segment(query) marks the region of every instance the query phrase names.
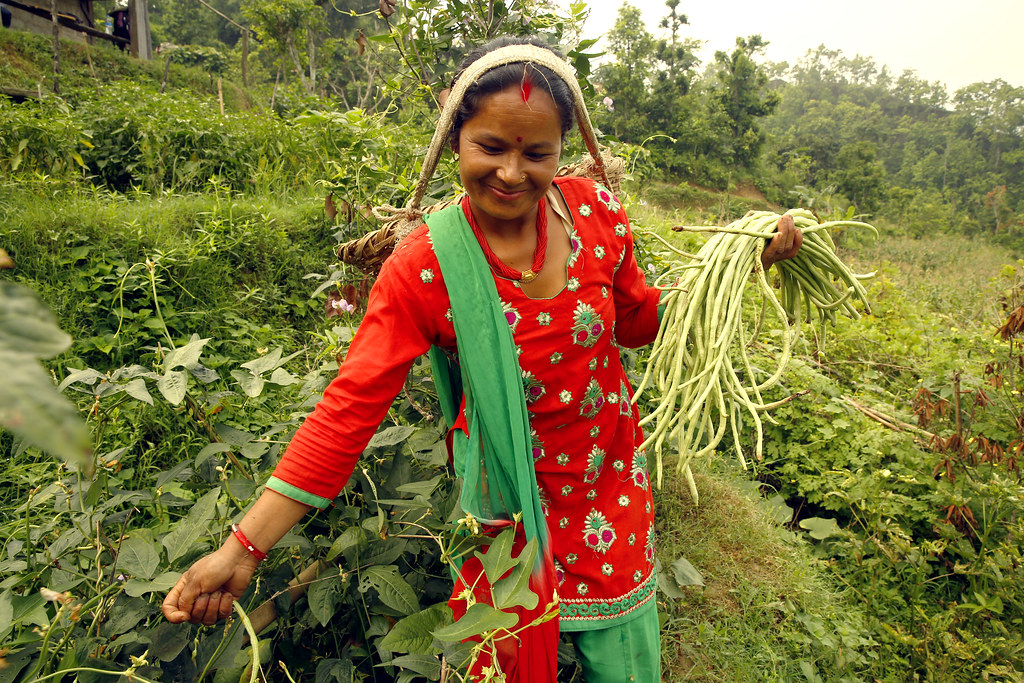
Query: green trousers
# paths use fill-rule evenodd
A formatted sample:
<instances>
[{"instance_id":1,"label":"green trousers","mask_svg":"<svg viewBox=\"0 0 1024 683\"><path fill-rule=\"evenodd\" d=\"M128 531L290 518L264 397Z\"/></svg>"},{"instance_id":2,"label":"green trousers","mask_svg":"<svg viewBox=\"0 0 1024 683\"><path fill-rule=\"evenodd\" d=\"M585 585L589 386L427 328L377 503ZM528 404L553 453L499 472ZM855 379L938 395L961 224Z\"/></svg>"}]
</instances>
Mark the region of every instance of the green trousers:
<instances>
[{"instance_id":1,"label":"green trousers","mask_svg":"<svg viewBox=\"0 0 1024 683\"><path fill-rule=\"evenodd\" d=\"M652 600L643 607L639 616L621 625L608 628L566 633L574 643L578 661L583 670L583 682L588 683L661 683L660 653L660 633L656 602Z\"/></svg>"}]
</instances>

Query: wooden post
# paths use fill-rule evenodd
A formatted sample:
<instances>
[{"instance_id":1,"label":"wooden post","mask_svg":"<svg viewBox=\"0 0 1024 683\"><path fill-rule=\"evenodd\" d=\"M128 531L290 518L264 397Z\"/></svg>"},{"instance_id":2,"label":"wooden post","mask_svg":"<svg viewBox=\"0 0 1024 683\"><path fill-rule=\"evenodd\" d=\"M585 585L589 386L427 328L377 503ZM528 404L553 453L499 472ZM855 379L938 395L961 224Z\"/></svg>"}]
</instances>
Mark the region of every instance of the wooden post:
<instances>
[{"instance_id":1,"label":"wooden post","mask_svg":"<svg viewBox=\"0 0 1024 683\"><path fill-rule=\"evenodd\" d=\"M222 87L222 79L218 76L217 83L217 89L220 114L222 117L225 115L224 104L223 92Z\"/></svg>"},{"instance_id":2,"label":"wooden post","mask_svg":"<svg viewBox=\"0 0 1024 683\"><path fill-rule=\"evenodd\" d=\"M168 77L170 64L172 60L172 53L168 52L165 64L160 91L161 94L164 93Z\"/></svg>"},{"instance_id":3,"label":"wooden post","mask_svg":"<svg viewBox=\"0 0 1024 683\"><path fill-rule=\"evenodd\" d=\"M249 41L249 30L242 30L242 46L241 69L241 73L244 87L249 88L247 61L248 63Z\"/></svg>"},{"instance_id":4,"label":"wooden post","mask_svg":"<svg viewBox=\"0 0 1024 683\"><path fill-rule=\"evenodd\" d=\"M130 51L132 55L140 59L147 60L152 60L152 45L147 3L146 0L130 0L129 5L130 40Z\"/></svg>"},{"instance_id":5,"label":"wooden post","mask_svg":"<svg viewBox=\"0 0 1024 683\"><path fill-rule=\"evenodd\" d=\"M90 71L92 78L96 79L96 74L94 68L91 58L90 47L91 38L87 36L84 42L85 50Z\"/></svg>"},{"instance_id":6,"label":"wooden post","mask_svg":"<svg viewBox=\"0 0 1024 683\"><path fill-rule=\"evenodd\" d=\"M51 11L53 38L53 71L54 73L53 92L58 95L60 91L59 84L59 74L60 70L59 59L59 38L60 28L58 20L57 0L51 0Z\"/></svg>"}]
</instances>

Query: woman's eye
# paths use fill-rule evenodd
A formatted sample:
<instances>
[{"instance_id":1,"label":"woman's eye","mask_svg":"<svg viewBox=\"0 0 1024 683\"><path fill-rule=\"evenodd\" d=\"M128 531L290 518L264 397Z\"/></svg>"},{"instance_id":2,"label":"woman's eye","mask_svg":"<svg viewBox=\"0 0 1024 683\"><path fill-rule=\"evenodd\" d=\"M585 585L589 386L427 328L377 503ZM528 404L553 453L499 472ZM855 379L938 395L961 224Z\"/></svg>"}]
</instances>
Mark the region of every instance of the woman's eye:
<instances>
[{"instance_id":1,"label":"woman's eye","mask_svg":"<svg viewBox=\"0 0 1024 683\"><path fill-rule=\"evenodd\" d=\"M525 156L532 161L542 161L548 158L549 155L545 153L529 153Z\"/></svg>"},{"instance_id":2,"label":"woman's eye","mask_svg":"<svg viewBox=\"0 0 1024 683\"><path fill-rule=\"evenodd\" d=\"M497 154L501 152L499 148L492 146L484 145L480 145L483 151L488 154Z\"/></svg>"}]
</instances>

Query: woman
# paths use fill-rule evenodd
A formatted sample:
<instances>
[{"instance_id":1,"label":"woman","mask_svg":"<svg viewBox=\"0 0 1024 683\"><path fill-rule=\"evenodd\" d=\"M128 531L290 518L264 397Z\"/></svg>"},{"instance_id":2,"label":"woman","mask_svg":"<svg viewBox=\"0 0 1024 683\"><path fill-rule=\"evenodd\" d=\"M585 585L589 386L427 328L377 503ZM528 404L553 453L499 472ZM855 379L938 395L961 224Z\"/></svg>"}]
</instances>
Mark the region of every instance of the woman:
<instances>
[{"instance_id":1,"label":"woman","mask_svg":"<svg viewBox=\"0 0 1024 683\"><path fill-rule=\"evenodd\" d=\"M573 127L574 83L538 62L551 60L551 50L538 42L504 38L472 51L455 80L460 99L446 106L445 115L455 114L450 138L467 196L461 204L407 236L383 267L345 363L318 406L296 434L263 493L221 548L191 566L165 599L163 612L171 622L211 623L229 614L232 601L243 593L262 555L312 507L326 507L345 483L355 463L401 386L414 359L434 346L461 362L464 379L471 367L513 369L516 398L498 426L488 389L477 389L471 376L455 430L456 470L467 479L464 508L479 507L498 524L503 513L524 513L526 534L547 542L548 556L531 581L543 609L554 581L559 601L559 618L498 643L498 662L511 681L554 681L558 630L572 635L588 682L660 681L658 622L654 599L653 505L644 454L635 448L643 438L617 345L637 347L653 341L658 329L658 290L648 287L636 262L628 220L619 202L607 189L579 177L555 178L564 136ZM764 266L796 254L802 237L785 218L763 255ZM508 431L515 442L524 423L532 464L521 448L513 462L489 460L496 432ZM479 273L460 270L467 262L447 246L452 234L463 240L473 258L482 257L485 294L466 295ZM459 82L460 74L484 54L498 65L475 78ZM486 308L493 303L503 326L488 337ZM458 585L451 603L457 617L465 608L466 592ZM461 569L470 586L481 570L473 559ZM498 360L503 335L509 339L510 357ZM517 419L516 401L525 406L528 423ZM519 623L527 624L536 613L523 611Z\"/></svg>"}]
</instances>

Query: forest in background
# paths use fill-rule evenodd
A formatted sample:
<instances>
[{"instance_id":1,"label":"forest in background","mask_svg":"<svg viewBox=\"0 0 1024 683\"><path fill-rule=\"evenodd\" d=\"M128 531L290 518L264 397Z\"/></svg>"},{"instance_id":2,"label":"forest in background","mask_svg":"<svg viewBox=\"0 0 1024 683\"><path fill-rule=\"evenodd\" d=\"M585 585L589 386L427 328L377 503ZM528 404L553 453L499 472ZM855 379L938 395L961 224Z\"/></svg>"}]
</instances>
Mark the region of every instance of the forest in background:
<instances>
[{"instance_id":1,"label":"forest in background","mask_svg":"<svg viewBox=\"0 0 1024 683\"><path fill-rule=\"evenodd\" d=\"M673 478L657 495L663 654L669 680L1020 681L1023 675L1024 498L1019 458L1024 449L1022 271L1015 263L1020 134L1018 89L983 83L972 115L934 86L822 49L806 56L817 76L762 62L755 36L702 65L679 36L685 19L671 3L662 39L629 28L633 10L623 9L610 54L600 58L580 28L585 5L561 11L543 3L389 1L361 8L283 0L264 3L210 3L255 31L243 84L240 41L230 25L192 3L153 3L154 42L168 44L154 63L139 63L111 50L62 44L61 97L46 95L53 55L47 37L0 33L0 83L43 92L19 104L0 98L0 247L10 252L0 279L0 332L11 331L9 309L53 323L19 284L32 288L74 340L57 336L12 355L7 345L25 340L0 334L6 391L34 367L45 384L51 375L85 421L94 475L80 474L29 444L52 437L43 421L0 432L0 452L9 458L0 489L0 681L103 680L128 671L138 680L237 680L259 665L272 680L438 680L441 654L454 664L465 651L430 635L447 627L441 603L450 584L437 539L449 542L454 484L445 467L435 394L426 368L417 366L352 481L329 512L311 517L278 547L244 603L249 610L270 600L282 617L251 647L236 620L226 627L171 629L156 611L162 590L248 503L337 364L357 323L367 283L360 272L334 261L333 246L376 226L367 206L405 203L436 114L435 96L468 44L502 32L541 33L570 53L606 139L633 171L622 195L636 227L671 237L671 225L723 223L773 202L811 207L824 217L868 213L884 234L877 246L856 232L841 235L842 257L878 276L869 284L872 313L830 329L821 349L811 329L774 399L794 398L775 411L764 462L742 476L725 459L704 464L698 482L707 503L695 510ZM329 568L293 607L286 598L288 581L317 560ZM637 258L654 275L669 262L654 240L640 237ZM445 160L429 192L439 198L456 188L457 174ZM770 364L779 350L770 338L754 348L757 361ZM646 353L625 353L633 381ZM563 680L576 676L570 649L564 653ZM952 160L982 169L958 175ZM629 70L654 64L640 81Z\"/></svg>"},{"instance_id":2,"label":"forest in background","mask_svg":"<svg viewBox=\"0 0 1024 683\"><path fill-rule=\"evenodd\" d=\"M975 83L951 93L942 83L925 81L909 70L898 74L867 56L850 56L821 44L793 65L764 62L761 36L738 37L733 51L717 53L709 64L698 61L699 30L690 30L678 0L668 0L658 36L647 30L636 7L623 2L613 31L607 36L608 52L596 60L593 45L580 34L583 2L561 12L548 2L479 3L479 14L473 14L474 3L452 3L454 10L446 14L443 2L410 3L388 19L389 36L381 32L380 15L360 3L315 3L311 0L258 3L233 0L211 3L229 16L242 17L265 39L260 48L265 79L286 80L294 92L319 93L347 108L383 111L399 102L435 96L464 47L501 33L539 30L572 55L594 100L595 121L611 139L643 148L646 174L671 182L688 181L716 189L752 182L775 204L793 204L793 192L805 192L806 199L854 205L857 213L892 217L896 227L916 236L934 230L998 236L1006 243L1016 243L1024 215L1024 87L999 80ZM206 46L217 56L216 69L227 69L228 55L238 51L240 30L183 0L161 0L154 4L154 42ZM408 88L395 98L383 97L382 74L402 74ZM469 22L452 21L461 7ZM379 8L387 12L395 4L385 1Z\"/></svg>"}]
</instances>

